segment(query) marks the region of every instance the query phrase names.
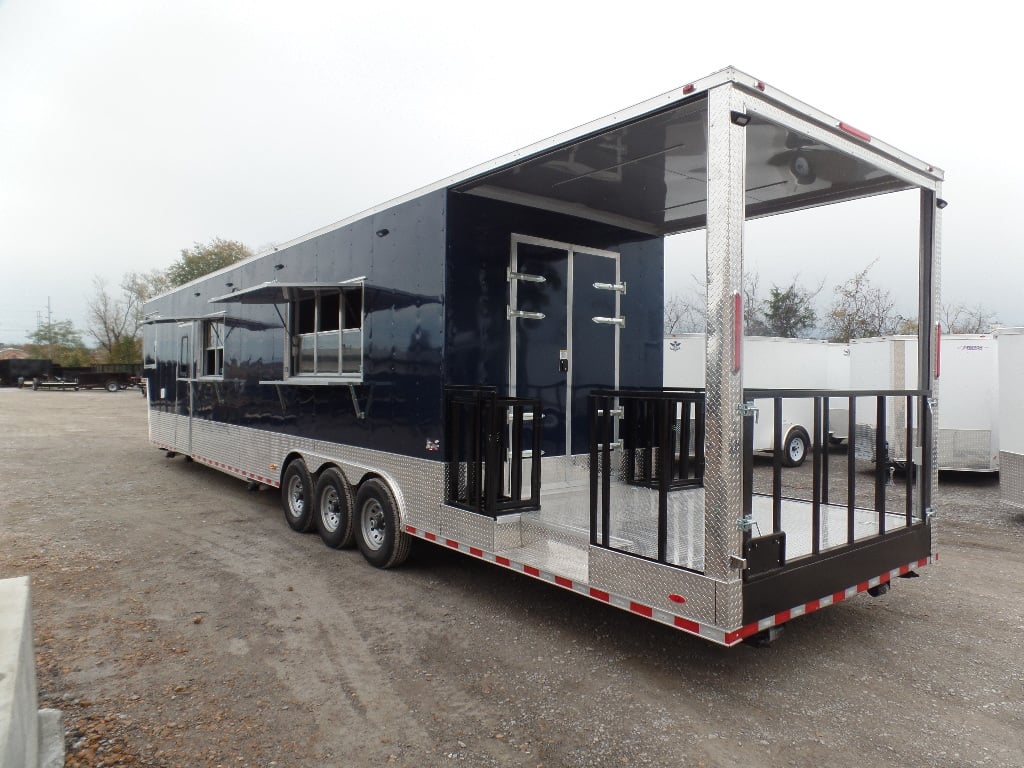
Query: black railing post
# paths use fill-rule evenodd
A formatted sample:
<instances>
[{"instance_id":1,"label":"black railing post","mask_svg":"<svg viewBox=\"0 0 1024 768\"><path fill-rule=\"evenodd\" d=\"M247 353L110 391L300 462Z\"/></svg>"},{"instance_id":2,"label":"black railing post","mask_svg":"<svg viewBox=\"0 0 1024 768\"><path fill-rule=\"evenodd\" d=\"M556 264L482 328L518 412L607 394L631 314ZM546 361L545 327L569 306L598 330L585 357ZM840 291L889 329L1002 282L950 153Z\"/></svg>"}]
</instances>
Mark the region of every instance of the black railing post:
<instances>
[{"instance_id":1,"label":"black railing post","mask_svg":"<svg viewBox=\"0 0 1024 768\"><path fill-rule=\"evenodd\" d=\"M512 421L510 444L510 466L509 494L511 499L518 502L522 500L522 462L523 456L522 445L524 414L524 406L512 404L503 409L503 414L511 413Z\"/></svg>"},{"instance_id":2,"label":"black railing post","mask_svg":"<svg viewBox=\"0 0 1024 768\"><path fill-rule=\"evenodd\" d=\"M532 436L531 451L531 494L530 503L532 507L539 508L540 500L542 457L542 423L543 415L539 399L532 402L532 410L533 414L531 432Z\"/></svg>"},{"instance_id":3,"label":"black railing post","mask_svg":"<svg viewBox=\"0 0 1024 768\"><path fill-rule=\"evenodd\" d=\"M882 535L885 531L886 484L888 479L888 471L889 459L887 447L886 397L881 395L876 397L876 428L875 451L876 468L875 475L875 508L878 515L878 533Z\"/></svg>"},{"instance_id":4,"label":"black railing post","mask_svg":"<svg viewBox=\"0 0 1024 768\"><path fill-rule=\"evenodd\" d=\"M829 474L831 437L830 424L830 401L827 396L822 399L822 448L823 452L822 475L822 490L821 499L824 504L829 505Z\"/></svg>"},{"instance_id":5,"label":"black railing post","mask_svg":"<svg viewBox=\"0 0 1024 768\"><path fill-rule=\"evenodd\" d=\"M602 519L601 523L602 531L602 545L608 548L610 541L610 522L611 468L611 463L610 459L612 430L610 429L611 419L610 408L611 398L605 398L605 407L603 411L601 424L604 440L601 455L601 481Z\"/></svg>"},{"instance_id":6,"label":"black railing post","mask_svg":"<svg viewBox=\"0 0 1024 768\"><path fill-rule=\"evenodd\" d=\"M914 396L907 396L906 401L906 411L907 415L906 434L906 526L912 525L913 519L913 490L915 475L918 471L913 461L914 438L913 431Z\"/></svg>"},{"instance_id":7,"label":"black railing post","mask_svg":"<svg viewBox=\"0 0 1024 768\"><path fill-rule=\"evenodd\" d=\"M855 513L856 491L856 407L857 399L854 395L848 398L847 477L848 488L847 495L847 544L852 544L855 540Z\"/></svg>"},{"instance_id":8,"label":"black railing post","mask_svg":"<svg viewBox=\"0 0 1024 768\"><path fill-rule=\"evenodd\" d=\"M773 482L772 499L773 521L773 533L781 532L782 471L783 447L782 422L782 397L773 397Z\"/></svg>"},{"instance_id":9,"label":"black railing post","mask_svg":"<svg viewBox=\"0 0 1024 768\"><path fill-rule=\"evenodd\" d=\"M598 504L597 506L599 483L598 447L599 442L598 425L598 413L606 399L596 395L592 395L589 399L590 443L590 471L589 475L590 487L590 542L593 546L598 544Z\"/></svg>"},{"instance_id":10,"label":"black railing post","mask_svg":"<svg viewBox=\"0 0 1024 768\"><path fill-rule=\"evenodd\" d=\"M822 397L813 397L813 434L811 439L812 445L812 554L818 554L820 550L821 528L822 465L822 449L821 445L822 425Z\"/></svg>"},{"instance_id":11,"label":"black railing post","mask_svg":"<svg viewBox=\"0 0 1024 768\"><path fill-rule=\"evenodd\" d=\"M679 429L680 458L678 476L682 481L689 481L691 470L690 443L692 434L691 419L691 406L695 407L697 403L684 400L680 400L679 405L680 416Z\"/></svg>"},{"instance_id":12,"label":"black railing post","mask_svg":"<svg viewBox=\"0 0 1024 768\"><path fill-rule=\"evenodd\" d=\"M754 413L745 413L743 420L743 456L742 469L743 477L742 516L748 520L752 520L753 514L753 471ZM743 530L743 552L746 552L746 545L752 537L752 531L750 526L745 526Z\"/></svg>"},{"instance_id":13,"label":"black railing post","mask_svg":"<svg viewBox=\"0 0 1024 768\"><path fill-rule=\"evenodd\" d=\"M460 459L463 449L461 444L460 419L461 405L457 399L453 397L448 399L447 420L445 434L445 449L448 453L447 494L447 503L452 504L459 502Z\"/></svg>"},{"instance_id":14,"label":"black railing post","mask_svg":"<svg viewBox=\"0 0 1024 768\"><path fill-rule=\"evenodd\" d=\"M498 424L498 407L496 399L492 397L486 401L484 422L487 426L487 433L485 437L486 452L484 460L484 489L486 497L484 511L488 514L493 514L497 511L498 489L502 485L503 465L500 455L504 430Z\"/></svg>"},{"instance_id":15,"label":"black railing post","mask_svg":"<svg viewBox=\"0 0 1024 768\"><path fill-rule=\"evenodd\" d=\"M658 551L657 560L662 563L666 563L667 549L667 522L668 494L672 479L672 466L674 454L674 444L671 427L675 410L674 403L664 399L658 399L655 409L659 427L659 453L658 520L657 543Z\"/></svg>"}]
</instances>

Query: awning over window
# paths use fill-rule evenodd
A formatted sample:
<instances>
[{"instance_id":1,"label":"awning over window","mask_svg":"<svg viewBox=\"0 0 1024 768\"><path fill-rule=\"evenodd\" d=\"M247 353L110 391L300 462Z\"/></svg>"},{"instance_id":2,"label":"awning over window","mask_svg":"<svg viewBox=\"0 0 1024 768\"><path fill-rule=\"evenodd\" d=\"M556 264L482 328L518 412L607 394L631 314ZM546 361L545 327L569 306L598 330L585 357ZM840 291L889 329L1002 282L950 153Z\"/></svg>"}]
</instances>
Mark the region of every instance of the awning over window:
<instances>
[{"instance_id":1,"label":"awning over window","mask_svg":"<svg viewBox=\"0 0 1024 768\"><path fill-rule=\"evenodd\" d=\"M336 290L349 286L358 286L362 278L338 283L283 283L274 281L251 287L237 290L227 294L209 299L209 303L270 304L279 304L298 300L307 296L318 290Z\"/></svg>"}]
</instances>

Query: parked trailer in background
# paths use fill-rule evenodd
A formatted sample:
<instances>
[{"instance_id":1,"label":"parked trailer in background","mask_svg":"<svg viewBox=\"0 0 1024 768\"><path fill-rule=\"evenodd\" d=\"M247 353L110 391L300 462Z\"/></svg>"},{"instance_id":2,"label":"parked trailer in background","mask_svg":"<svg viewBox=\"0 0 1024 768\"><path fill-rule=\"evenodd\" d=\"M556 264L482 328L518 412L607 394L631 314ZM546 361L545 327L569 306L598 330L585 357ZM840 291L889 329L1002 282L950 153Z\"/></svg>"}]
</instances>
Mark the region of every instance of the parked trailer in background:
<instances>
[{"instance_id":1,"label":"parked trailer in background","mask_svg":"<svg viewBox=\"0 0 1024 768\"><path fill-rule=\"evenodd\" d=\"M940 344L938 407L938 470L995 472L1000 470L999 367L996 338L991 334L948 334L942 336ZM918 359L917 336L887 336L850 340L850 374L852 389L903 389L917 378ZM897 398L890 398L886 440L889 445L889 459L901 466L906 460L906 448L898 435L906 427L907 409ZM867 438L859 443L874 458L872 449L876 420L875 404L862 397L857 408L857 424Z\"/></svg>"},{"instance_id":2,"label":"parked trailer in background","mask_svg":"<svg viewBox=\"0 0 1024 768\"><path fill-rule=\"evenodd\" d=\"M48 359L18 358L0 360L0 386L17 386L31 383L34 379L48 377L52 370L52 362Z\"/></svg>"},{"instance_id":3,"label":"parked trailer in background","mask_svg":"<svg viewBox=\"0 0 1024 768\"><path fill-rule=\"evenodd\" d=\"M418 538L728 646L776 631L785 621L865 591L882 592L893 578L930 563L932 474L926 462L904 510L830 502L816 483L813 501L794 500L747 483L752 455L742 359L742 233L745 220L896 192L918 197L912 224L922 241L906 260L920 271L921 327L928 329L937 280L933 266L939 227L942 172L735 69L727 70L493 161L208 275L146 302L144 345L151 441L172 456L179 453L248 481L280 488L286 522L297 531L316 529L331 548L357 544L368 563L383 568L399 565ZM664 236L685 231L704 232L708 285L705 386L689 392L662 388ZM920 402L932 389L927 367L908 397ZM926 415L916 440L931 446L931 424ZM402 580L389 579L381 588L402 589Z\"/></svg>"},{"instance_id":4,"label":"parked trailer in background","mask_svg":"<svg viewBox=\"0 0 1024 768\"><path fill-rule=\"evenodd\" d=\"M751 389L828 390L848 390L848 354L845 346L814 339L744 336L743 343L744 386ZM665 388L704 389L705 335L692 333L667 336L664 341L664 369L663 380ZM806 397L782 400L781 445L784 465L792 467L801 465L808 456L813 426L813 401ZM757 411L754 432L754 451L773 452L775 447L774 404L772 399L757 398L753 401ZM829 441L837 443L847 438L848 418L844 400L829 403Z\"/></svg>"},{"instance_id":5,"label":"parked trailer in background","mask_svg":"<svg viewBox=\"0 0 1024 768\"><path fill-rule=\"evenodd\" d=\"M1001 396L999 400L999 422L1000 426L999 443L1000 486L1002 502L1024 510L1024 397L1020 396L1024 384L1024 328L999 328L995 334L998 345L999 389Z\"/></svg>"}]
</instances>

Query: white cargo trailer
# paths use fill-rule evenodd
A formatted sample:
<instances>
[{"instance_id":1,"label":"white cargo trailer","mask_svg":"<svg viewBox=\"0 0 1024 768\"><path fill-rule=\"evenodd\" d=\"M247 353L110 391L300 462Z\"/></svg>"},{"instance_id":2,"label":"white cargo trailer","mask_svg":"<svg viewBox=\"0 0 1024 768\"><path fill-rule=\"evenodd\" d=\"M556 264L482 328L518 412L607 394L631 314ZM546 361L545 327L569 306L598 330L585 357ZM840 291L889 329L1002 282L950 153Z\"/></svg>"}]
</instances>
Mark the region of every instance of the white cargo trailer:
<instances>
[{"instance_id":1,"label":"white cargo trailer","mask_svg":"<svg viewBox=\"0 0 1024 768\"><path fill-rule=\"evenodd\" d=\"M992 334L950 334L942 336L936 373L940 384L938 403L932 403L938 414L938 470L995 472L1000 468L999 445L1000 433L998 413L999 389L997 342ZM850 340L850 387L855 390L904 389L917 379L917 336L896 335L892 336ZM906 451L902 441L896 435L906 429L907 410L899 398L890 397L886 440L889 446L889 459L899 465L906 461ZM874 404L862 398L857 410L857 425L867 438L874 434L877 419ZM866 452L872 452L873 440L868 439L858 442Z\"/></svg>"},{"instance_id":2,"label":"white cargo trailer","mask_svg":"<svg viewBox=\"0 0 1024 768\"><path fill-rule=\"evenodd\" d=\"M849 389L847 346L815 339L745 336L743 342L744 383L747 388L757 390L844 390ZM664 342L664 384L665 388L700 389L704 387L705 339L703 334L690 333L667 336ZM781 443L784 465L799 466L808 456L813 428L813 400L806 398L785 398L781 401L782 415ZM754 430L754 451L773 452L775 439L773 398L755 398L753 402L757 412ZM830 400L828 433L831 442L840 442L848 436L848 412L842 399Z\"/></svg>"},{"instance_id":3,"label":"white cargo trailer","mask_svg":"<svg viewBox=\"0 0 1024 768\"><path fill-rule=\"evenodd\" d=\"M1018 393L1024 381L1024 328L1000 328L995 334L998 344L999 387L1002 395L999 400L999 447L1000 487L1002 501L1009 505L1024 509L1024 402Z\"/></svg>"}]
</instances>

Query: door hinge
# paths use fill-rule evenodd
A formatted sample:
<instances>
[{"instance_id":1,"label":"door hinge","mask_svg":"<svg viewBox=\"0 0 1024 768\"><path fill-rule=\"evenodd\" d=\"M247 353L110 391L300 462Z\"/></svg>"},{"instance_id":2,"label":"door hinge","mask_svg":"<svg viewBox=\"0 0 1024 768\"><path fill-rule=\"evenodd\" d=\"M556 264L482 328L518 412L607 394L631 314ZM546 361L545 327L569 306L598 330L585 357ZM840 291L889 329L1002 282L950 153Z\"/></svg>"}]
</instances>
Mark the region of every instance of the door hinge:
<instances>
[{"instance_id":1,"label":"door hinge","mask_svg":"<svg viewBox=\"0 0 1024 768\"><path fill-rule=\"evenodd\" d=\"M616 325L623 329L626 324L626 317L593 317L592 319L593 323L602 324Z\"/></svg>"},{"instance_id":2,"label":"door hinge","mask_svg":"<svg viewBox=\"0 0 1024 768\"><path fill-rule=\"evenodd\" d=\"M510 282L513 280L538 283L546 283L546 278L544 276L518 272L513 272L509 267L506 272L507 276L507 281Z\"/></svg>"},{"instance_id":3,"label":"door hinge","mask_svg":"<svg viewBox=\"0 0 1024 768\"><path fill-rule=\"evenodd\" d=\"M736 410L737 414L744 418L749 415L753 415L756 423L758 419L759 409L757 405L752 401L737 403Z\"/></svg>"},{"instance_id":4,"label":"door hinge","mask_svg":"<svg viewBox=\"0 0 1024 768\"><path fill-rule=\"evenodd\" d=\"M521 319L540 320L545 319L546 315L540 312L533 312L516 310L512 310L511 307L507 307L507 319L517 318Z\"/></svg>"},{"instance_id":5,"label":"door hinge","mask_svg":"<svg viewBox=\"0 0 1024 768\"><path fill-rule=\"evenodd\" d=\"M627 290L627 286L626 282L616 283L610 283L597 282L593 283L593 288L600 290L606 290L619 292L621 294L626 294Z\"/></svg>"},{"instance_id":6,"label":"door hinge","mask_svg":"<svg viewBox=\"0 0 1024 768\"><path fill-rule=\"evenodd\" d=\"M737 529L744 532L751 531L756 525L756 524L752 516L747 516L740 518L737 522Z\"/></svg>"}]
</instances>

